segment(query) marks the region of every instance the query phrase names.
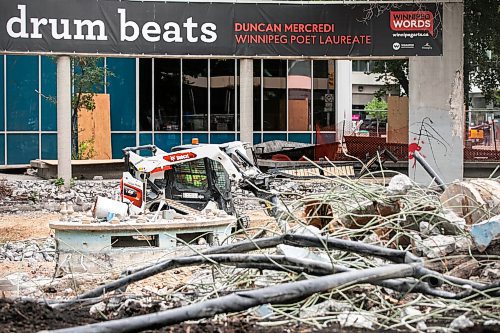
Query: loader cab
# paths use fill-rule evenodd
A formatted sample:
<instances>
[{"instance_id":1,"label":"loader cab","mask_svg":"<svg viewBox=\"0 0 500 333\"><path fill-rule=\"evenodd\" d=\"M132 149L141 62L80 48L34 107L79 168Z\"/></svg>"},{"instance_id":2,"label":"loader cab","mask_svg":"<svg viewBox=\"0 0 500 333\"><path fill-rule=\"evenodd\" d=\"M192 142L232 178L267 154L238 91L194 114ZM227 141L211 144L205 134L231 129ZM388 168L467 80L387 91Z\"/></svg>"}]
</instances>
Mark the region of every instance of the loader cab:
<instances>
[{"instance_id":1,"label":"loader cab","mask_svg":"<svg viewBox=\"0 0 500 333\"><path fill-rule=\"evenodd\" d=\"M180 202L195 209L200 210L204 208L210 201L216 202L219 209L226 211L229 214L235 214L234 206L232 201L231 184L229 176L220 163L204 157L203 159L193 160L174 165L170 170L165 171L165 175L163 187L165 188L165 196L170 199ZM198 145L186 145L172 148L172 152L184 150L200 146Z\"/></svg>"}]
</instances>

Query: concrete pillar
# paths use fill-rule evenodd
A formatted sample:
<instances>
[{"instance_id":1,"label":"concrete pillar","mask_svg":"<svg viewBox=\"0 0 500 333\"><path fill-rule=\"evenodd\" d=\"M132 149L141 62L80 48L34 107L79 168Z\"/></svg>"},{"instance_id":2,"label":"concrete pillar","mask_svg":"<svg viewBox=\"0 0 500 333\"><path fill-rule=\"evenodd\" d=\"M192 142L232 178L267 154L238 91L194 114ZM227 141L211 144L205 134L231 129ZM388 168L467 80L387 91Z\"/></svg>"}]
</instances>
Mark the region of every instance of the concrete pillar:
<instances>
[{"instance_id":1,"label":"concrete pillar","mask_svg":"<svg viewBox=\"0 0 500 333\"><path fill-rule=\"evenodd\" d=\"M341 142L344 135L344 130L349 135L352 121L352 64L350 60L336 60L335 63L335 108L336 130L336 140Z\"/></svg>"},{"instance_id":2,"label":"concrete pillar","mask_svg":"<svg viewBox=\"0 0 500 333\"><path fill-rule=\"evenodd\" d=\"M241 59L240 62L240 141L247 142L253 145L253 59Z\"/></svg>"},{"instance_id":3,"label":"concrete pillar","mask_svg":"<svg viewBox=\"0 0 500 333\"><path fill-rule=\"evenodd\" d=\"M57 136L58 152L58 178L63 178L66 186L69 187L72 175L71 164L71 64L69 56L60 56L57 60L57 128L58 132Z\"/></svg>"},{"instance_id":4,"label":"concrete pillar","mask_svg":"<svg viewBox=\"0 0 500 333\"><path fill-rule=\"evenodd\" d=\"M443 55L434 57L411 57L409 63L409 138L410 148L418 146L421 154L442 179L446 182L463 178L464 117L463 78L463 3L457 3L445 2L443 6ZM414 160L410 160L409 167L409 175L417 182L423 184L429 184L432 179L418 163L414 167Z\"/></svg>"}]
</instances>

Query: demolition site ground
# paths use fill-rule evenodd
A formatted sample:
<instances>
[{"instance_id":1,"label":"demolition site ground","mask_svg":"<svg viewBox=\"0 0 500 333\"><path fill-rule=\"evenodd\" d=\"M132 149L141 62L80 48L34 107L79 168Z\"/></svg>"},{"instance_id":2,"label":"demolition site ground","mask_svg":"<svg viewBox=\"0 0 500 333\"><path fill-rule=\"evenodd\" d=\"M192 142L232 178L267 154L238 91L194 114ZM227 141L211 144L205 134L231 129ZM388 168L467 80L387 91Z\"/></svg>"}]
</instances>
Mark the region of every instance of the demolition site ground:
<instances>
[{"instance_id":1,"label":"demolition site ground","mask_svg":"<svg viewBox=\"0 0 500 333\"><path fill-rule=\"evenodd\" d=\"M61 219L61 203L71 203L75 211L69 221L78 225L98 197L115 198L119 180L76 181L70 191L62 191L52 182L28 176L5 175L0 185L0 332L34 332L67 328L67 332L126 332L125 328L136 324L126 320L137 318L144 323L155 319L141 315L162 314L162 324L143 326L130 331L160 332L364 332L368 330L389 332L406 331L433 332L497 332L500 328L500 245L497 228L500 218L500 182L496 179L478 179L449 185L443 194L439 189L418 186L405 176L393 174L369 175L361 179L344 177L305 179L280 178L272 182L272 189L279 193L287 212L274 220L251 194L238 190L233 191L236 210L250 219L248 225L220 244L206 244L206 240L190 245L191 253L168 251L165 256L130 268L125 262L98 272L92 271L83 263L78 272L65 269L58 252L57 239L48 224ZM155 272L127 282L126 274L143 274L142 265L162 265ZM490 233L486 240L478 236L476 228ZM83 329L82 325L113 324L118 326L93 326ZM285 288L275 296L271 288ZM93 223L107 223L94 218ZM359 273L357 279L349 276Z\"/></svg>"}]
</instances>

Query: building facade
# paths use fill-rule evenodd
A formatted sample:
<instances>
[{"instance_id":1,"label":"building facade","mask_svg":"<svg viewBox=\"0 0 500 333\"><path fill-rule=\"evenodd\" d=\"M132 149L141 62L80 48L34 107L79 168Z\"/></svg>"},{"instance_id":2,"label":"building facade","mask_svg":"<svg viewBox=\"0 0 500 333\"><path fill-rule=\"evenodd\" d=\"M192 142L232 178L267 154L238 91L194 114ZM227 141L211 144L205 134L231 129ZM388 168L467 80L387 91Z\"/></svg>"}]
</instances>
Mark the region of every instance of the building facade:
<instances>
[{"instance_id":1,"label":"building facade","mask_svg":"<svg viewBox=\"0 0 500 333\"><path fill-rule=\"evenodd\" d=\"M114 58L108 57L99 62L113 75L107 75L102 86L96 86L94 92L110 95L110 108L112 158L122 158L121 149L128 146L154 144L165 150L182 143L189 143L194 136L204 143L222 143L239 139L241 124L239 120L239 59ZM338 120L335 90L336 66L334 60L281 60L255 59L253 63L254 72L253 111L253 144L276 139L314 144L318 130L326 137L334 140ZM56 59L46 56L0 55L0 165L24 165L35 159L57 159L57 118L54 100L56 93Z\"/></svg>"}]
</instances>

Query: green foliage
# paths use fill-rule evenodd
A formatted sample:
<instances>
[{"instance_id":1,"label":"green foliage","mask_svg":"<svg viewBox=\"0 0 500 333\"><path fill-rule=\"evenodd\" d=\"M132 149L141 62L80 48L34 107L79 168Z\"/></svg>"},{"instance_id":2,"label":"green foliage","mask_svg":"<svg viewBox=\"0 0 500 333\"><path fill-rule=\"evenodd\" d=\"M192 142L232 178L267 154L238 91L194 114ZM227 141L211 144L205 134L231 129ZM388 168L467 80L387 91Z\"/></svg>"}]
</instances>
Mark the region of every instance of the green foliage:
<instances>
[{"instance_id":1,"label":"green foliage","mask_svg":"<svg viewBox=\"0 0 500 333\"><path fill-rule=\"evenodd\" d=\"M379 98L375 97L365 106L364 110L370 111L373 110L387 110L388 106L384 99Z\"/></svg>"},{"instance_id":2,"label":"green foliage","mask_svg":"<svg viewBox=\"0 0 500 333\"><path fill-rule=\"evenodd\" d=\"M90 159L94 157L96 153L94 147L95 142L94 138L90 138L92 139L85 140L79 143L78 148L77 154L72 156L72 160L73 159L81 160Z\"/></svg>"},{"instance_id":3,"label":"green foliage","mask_svg":"<svg viewBox=\"0 0 500 333\"><path fill-rule=\"evenodd\" d=\"M465 0L464 5L464 87L466 93L470 91L470 86L473 84L480 88L487 102L495 102L500 82L500 4L498 0Z\"/></svg>"},{"instance_id":4,"label":"green foliage","mask_svg":"<svg viewBox=\"0 0 500 333\"><path fill-rule=\"evenodd\" d=\"M72 97L72 107L74 112L82 108L84 108L90 111L95 110L95 105L93 98L98 87L104 86L107 82L105 82L105 75L110 76L115 76L110 72L106 70L107 69L99 64L102 58L88 57L72 57L72 65L74 69L73 79L74 93Z\"/></svg>"},{"instance_id":5,"label":"green foliage","mask_svg":"<svg viewBox=\"0 0 500 333\"><path fill-rule=\"evenodd\" d=\"M64 186L64 185L65 182L63 178L57 178L54 183L57 186Z\"/></svg>"},{"instance_id":6,"label":"green foliage","mask_svg":"<svg viewBox=\"0 0 500 333\"><path fill-rule=\"evenodd\" d=\"M387 110L388 106L386 102L382 99L378 97L374 97L365 107L364 110L367 111L368 115L370 115L372 119L377 119L378 121L387 119L387 112L380 112L383 110Z\"/></svg>"},{"instance_id":7,"label":"green foliage","mask_svg":"<svg viewBox=\"0 0 500 333\"><path fill-rule=\"evenodd\" d=\"M380 98L388 94L389 91L398 90L399 88L400 95L409 95L408 63L408 60L390 60L388 61L374 61L372 65L371 72L379 74L376 80L384 83L384 86L375 93L375 96Z\"/></svg>"}]
</instances>

